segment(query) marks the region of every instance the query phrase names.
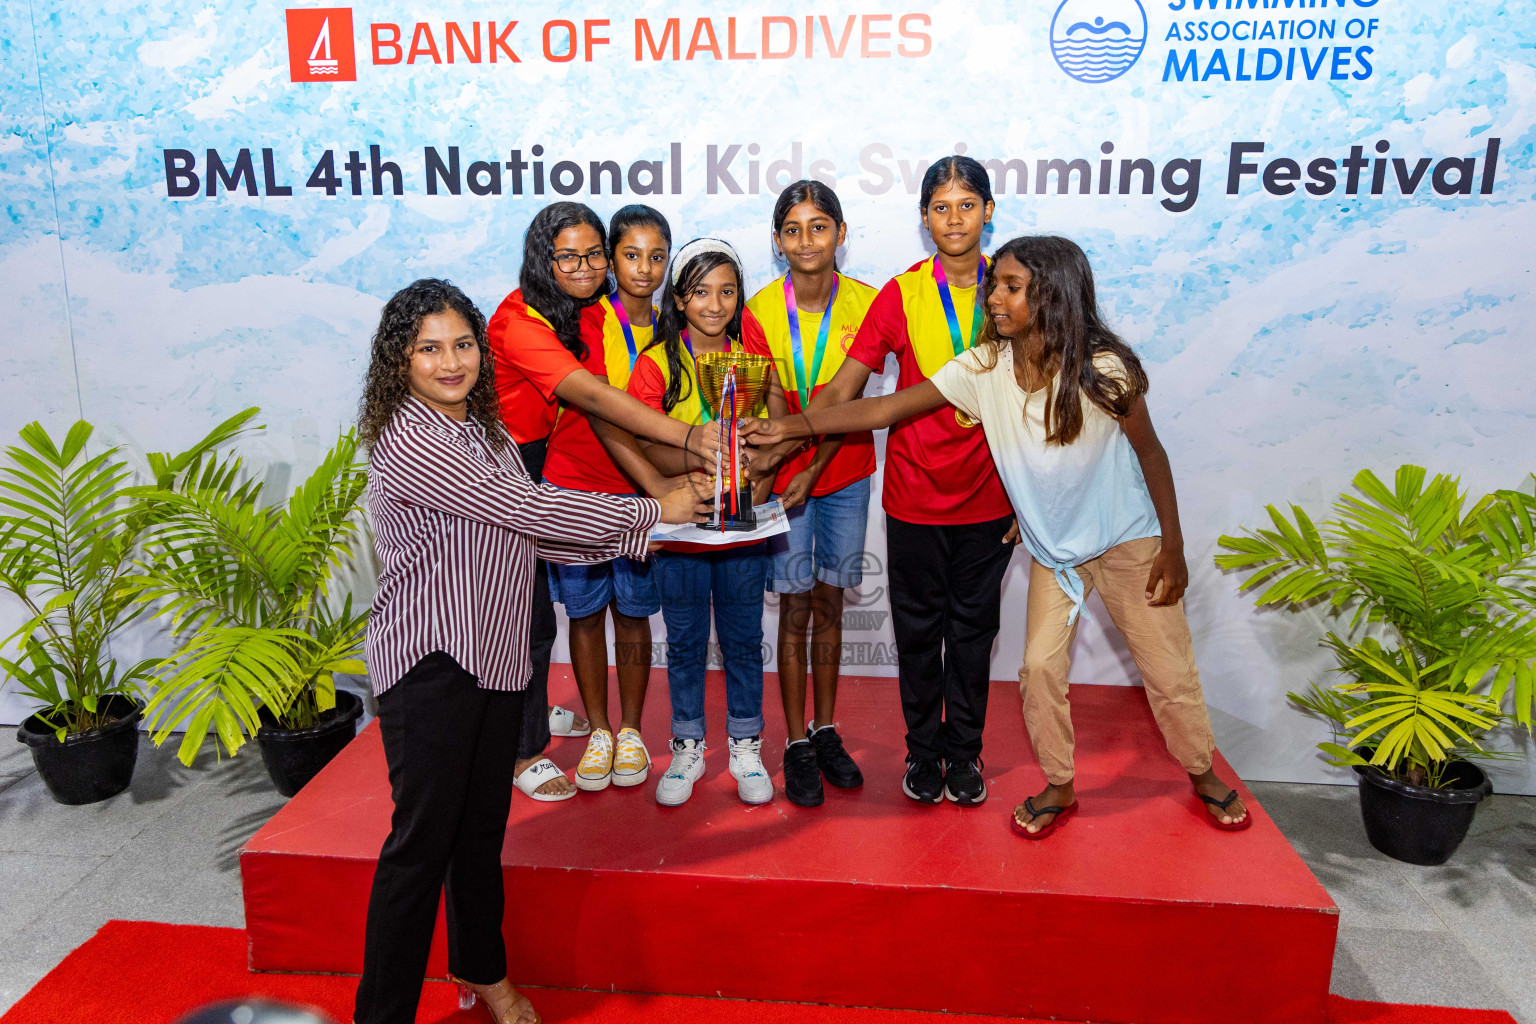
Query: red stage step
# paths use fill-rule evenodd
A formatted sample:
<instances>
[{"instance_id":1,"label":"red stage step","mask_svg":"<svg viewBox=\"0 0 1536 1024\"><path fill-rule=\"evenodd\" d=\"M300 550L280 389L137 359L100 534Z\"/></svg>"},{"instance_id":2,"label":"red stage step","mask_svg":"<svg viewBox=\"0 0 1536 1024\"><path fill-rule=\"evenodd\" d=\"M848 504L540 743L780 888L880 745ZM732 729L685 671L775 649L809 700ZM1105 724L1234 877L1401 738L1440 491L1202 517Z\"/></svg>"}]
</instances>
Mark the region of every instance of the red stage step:
<instances>
[{"instance_id":1,"label":"red stage step","mask_svg":"<svg viewBox=\"0 0 1536 1024\"><path fill-rule=\"evenodd\" d=\"M660 671L645 716L645 735L660 766L644 786L582 795L564 804L537 804L516 794L503 854L508 892L506 923L513 981L534 985L1147 1024L1324 1021L1337 921L1337 908L1248 791L1238 787L1256 822L1244 833L1220 833L1205 824L1182 771L1167 755L1140 688L1075 685L1072 695L1078 738L1079 814L1046 842L1023 842L1008 827L1010 808L1044 784L1022 729L1015 683L994 683L984 757L990 800L979 808L917 805L900 794L904 731L894 679L844 677L839 693L840 729L868 779L859 792L830 789L823 808L799 809L778 794L771 805L741 805L725 766L723 680L711 672L708 771L689 804L670 810L654 803L654 783L665 763L669 713ZM392 807L376 728L371 726L245 846L241 858L252 969L350 973L359 971L368 888ZM782 743L773 674L767 675L765 761L777 770ZM567 666L554 667L553 698L578 708ZM555 740L554 759L569 770L579 758L584 739ZM440 921L431 973L445 971ZM1228 1001L1229 980L1242 991L1239 1015ZM1218 754L1217 771L1236 778Z\"/></svg>"}]
</instances>

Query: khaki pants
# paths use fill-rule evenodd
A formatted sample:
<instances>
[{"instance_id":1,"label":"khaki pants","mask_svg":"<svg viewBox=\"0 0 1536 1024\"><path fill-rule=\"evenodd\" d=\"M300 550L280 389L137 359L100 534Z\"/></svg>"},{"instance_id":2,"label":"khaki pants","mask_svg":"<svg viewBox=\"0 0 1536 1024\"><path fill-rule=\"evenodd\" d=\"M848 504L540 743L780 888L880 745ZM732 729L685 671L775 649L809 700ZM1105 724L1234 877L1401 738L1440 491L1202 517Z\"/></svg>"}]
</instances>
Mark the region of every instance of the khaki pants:
<instances>
[{"instance_id":1,"label":"khaki pants","mask_svg":"<svg viewBox=\"0 0 1536 1024\"><path fill-rule=\"evenodd\" d=\"M1211 767L1214 744L1182 601L1172 606L1151 607L1145 596L1147 578L1162 541L1155 537L1124 543L1077 567L1086 594L1097 588L1113 622L1122 633L1141 674L1149 704L1171 754L1191 774L1202 774ZM1028 598L1024 660L1019 679L1026 727L1042 769L1051 784L1063 784L1073 779L1074 734L1068 699L1068 671L1076 624L1068 624L1072 604L1050 569L1032 561Z\"/></svg>"}]
</instances>

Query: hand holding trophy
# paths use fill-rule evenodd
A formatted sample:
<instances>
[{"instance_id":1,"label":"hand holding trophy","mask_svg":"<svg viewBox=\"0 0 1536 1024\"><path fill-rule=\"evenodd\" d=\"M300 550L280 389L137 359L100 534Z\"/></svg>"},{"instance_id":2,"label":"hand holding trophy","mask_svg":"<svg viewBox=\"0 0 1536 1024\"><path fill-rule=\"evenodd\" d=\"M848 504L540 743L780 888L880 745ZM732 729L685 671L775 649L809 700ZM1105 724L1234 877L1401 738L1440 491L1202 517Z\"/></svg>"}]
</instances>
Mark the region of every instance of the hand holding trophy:
<instances>
[{"instance_id":1,"label":"hand holding trophy","mask_svg":"<svg viewBox=\"0 0 1536 1024\"><path fill-rule=\"evenodd\" d=\"M766 356L738 352L698 353L695 358L700 395L713 420L703 428L707 431L717 431L719 442L715 458L714 513L708 522L697 524L700 528L721 531L750 531L755 527L751 484L743 470L739 421L744 417L756 415L764 400L771 362Z\"/></svg>"}]
</instances>

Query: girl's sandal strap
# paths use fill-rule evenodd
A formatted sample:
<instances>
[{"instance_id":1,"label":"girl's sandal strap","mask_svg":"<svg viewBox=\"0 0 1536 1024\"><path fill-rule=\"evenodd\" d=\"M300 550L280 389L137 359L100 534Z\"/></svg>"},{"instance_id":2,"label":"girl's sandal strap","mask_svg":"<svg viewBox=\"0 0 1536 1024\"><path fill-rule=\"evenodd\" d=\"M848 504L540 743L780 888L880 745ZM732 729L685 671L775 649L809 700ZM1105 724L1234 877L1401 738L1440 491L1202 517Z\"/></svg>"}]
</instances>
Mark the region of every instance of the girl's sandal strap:
<instances>
[{"instance_id":1,"label":"girl's sandal strap","mask_svg":"<svg viewBox=\"0 0 1536 1024\"><path fill-rule=\"evenodd\" d=\"M1201 794L1196 793L1202 801L1209 806L1214 807L1222 811L1226 811L1230 806L1239 796L1234 788L1225 799L1219 801L1214 798Z\"/></svg>"}]
</instances>

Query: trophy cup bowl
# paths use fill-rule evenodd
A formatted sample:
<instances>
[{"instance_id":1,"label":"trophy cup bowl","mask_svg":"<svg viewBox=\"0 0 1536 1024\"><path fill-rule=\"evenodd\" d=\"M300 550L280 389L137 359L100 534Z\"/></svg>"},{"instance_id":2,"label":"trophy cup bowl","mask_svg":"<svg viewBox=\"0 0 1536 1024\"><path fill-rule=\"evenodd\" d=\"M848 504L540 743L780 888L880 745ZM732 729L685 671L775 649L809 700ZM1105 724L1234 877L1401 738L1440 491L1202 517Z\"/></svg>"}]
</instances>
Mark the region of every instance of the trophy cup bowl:
<instances>
[{"instance_id":1,"label":"trophy cup bowl","mask_svg":"<svg viewBox=\"0 0 1536 1024\"><path fill-rule=\"evenodd\" d=\"M695 358L697 381L701 399L716 422L722 423L759 414L764 403L771 362L767 356L737 352L699 353ZM731 451L725 455L726 462L717 461L716 472L723 475L723 487L720 505L709 523L697 524L702 529L734 531L750 531L756 526L752 508L752 490L750 482L741 477L738 453ZM724 387L733 368L735 372L736 391L732 408L722 409ZM733 515L729 509L729 496L733 488L737 495L737 511Z\"/></svg>"}]
</instances>

